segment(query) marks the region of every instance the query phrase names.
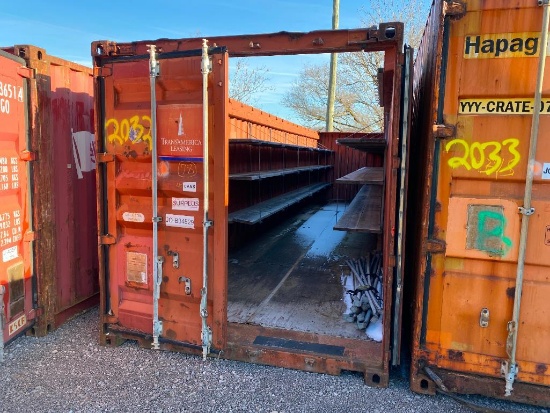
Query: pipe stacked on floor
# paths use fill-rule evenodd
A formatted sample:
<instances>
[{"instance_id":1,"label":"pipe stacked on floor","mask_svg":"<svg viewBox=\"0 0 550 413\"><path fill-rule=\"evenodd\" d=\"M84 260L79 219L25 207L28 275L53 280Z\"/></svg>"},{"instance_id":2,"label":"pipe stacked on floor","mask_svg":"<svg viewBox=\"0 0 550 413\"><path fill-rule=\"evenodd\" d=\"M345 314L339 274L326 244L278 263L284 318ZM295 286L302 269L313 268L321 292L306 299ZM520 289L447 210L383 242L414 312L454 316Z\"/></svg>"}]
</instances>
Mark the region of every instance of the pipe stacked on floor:
<instances>
[{"instance_id":1,"label":"pipe stacked on floor","mask_svg":"<svg viewBox=\"0 0 550 413\"><path fill-rule=\"evenodd\" d=\"M366 329L370 324L374 324L382 317L383 311L382 284L382 257L381 253L374 253L358 259L350 260L346 260L346 265L350 268L350 272L349 276L352 277L354 289L347 291L351 299L351 306L350 311L344 314L344 320L351 323L356 323L357 329L362 330Z\"/></svg>"}]
</instances>

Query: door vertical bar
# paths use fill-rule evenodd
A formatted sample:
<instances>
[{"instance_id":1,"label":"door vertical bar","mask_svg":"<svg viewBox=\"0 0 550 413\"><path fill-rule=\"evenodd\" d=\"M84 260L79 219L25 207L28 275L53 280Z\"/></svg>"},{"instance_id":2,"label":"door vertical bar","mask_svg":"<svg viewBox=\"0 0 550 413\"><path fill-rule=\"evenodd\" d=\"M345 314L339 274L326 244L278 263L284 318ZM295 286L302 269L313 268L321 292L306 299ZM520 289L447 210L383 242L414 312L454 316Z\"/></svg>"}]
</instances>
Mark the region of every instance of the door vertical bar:
<instances>
[{"instance_id":1,"label":"door vertical bar","mask_svg":"<svg viewBox=\"0 0 550 413\"><path fill-rule=\"evenodd\" d=\"M203 283L201 293L200 313L202 320L202 327L201 334L203 354L204 361L210 351L212 340L212 329L207 325L208 312L207 308L208 286L208 237L209 229L213 223L209 218L209 140L208 125L209 121L208 100L208 76L210 72L210 63L208 53L208 40L202 39L202 55L201 70L203 82L202 97L203 95L203 178L204 182L203 205L204 214L203 219Z\"/></svg>"},{"instance_id":2,"label":"door vertical bar","mask_svg":"<svg viewBox=\"0 0 550 413\"><path fill-rule=\"evenodd\" d=\"M162 269L163 257L158 255L158 223L162 220L158 215L158 195L157 191L158 181L157 154L157 118L156 89L156 78L159 74L159 64L157 60L155 45L149 45L150 61L151 116L152 155L152 210L153 232L153 308L153 338L152 349L159 349L159 337L162 332L162 323L159 319L158 307L160 296L160 286L162 279Z\"/></svg>"}]
</instances>

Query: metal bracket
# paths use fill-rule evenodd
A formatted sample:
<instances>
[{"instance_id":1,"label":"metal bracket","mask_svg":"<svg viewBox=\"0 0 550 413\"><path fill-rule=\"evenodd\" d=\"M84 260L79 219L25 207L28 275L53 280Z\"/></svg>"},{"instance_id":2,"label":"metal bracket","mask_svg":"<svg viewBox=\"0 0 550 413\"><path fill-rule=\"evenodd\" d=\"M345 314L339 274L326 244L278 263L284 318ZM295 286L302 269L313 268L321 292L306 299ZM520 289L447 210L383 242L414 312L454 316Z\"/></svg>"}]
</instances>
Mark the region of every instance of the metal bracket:
<instances>
[{"instance_id":1,"label":"metal bracket","mask_svg":"<svg viewBox=\"0 0 550 413\"><path fill-rule=\"evenodd\" d=\"M537 2L538 6L541 6L550 4L550 0L538 0Z\"/></svg>"},{"instance_id":2,"label":"metal bracket","mask_svg":"<svg viewBox=\"0 0 550 413\"><path fill-rule=\"evenodd\" d=\"M114 236L107 234L105 235L101 235L100 237L99 244L102 245L111 245L116 243L116 239Z\"/></svg>"},{"instance_id":3,"label":"metal bracket","mask_svg":"<svg viewBox=\"0 0 550 413\"><path fill-rule=\"evenodd\" d=\"M169 250L167 253L170 257L171 255L173 259L173 268L178 269L179 267L179 254L178 252Z\"/></svg>"},{"instance_id":4,"label":"metal bracket","mask_svg":"<svg viewBox=\"0 0 550 413\"><path fill-rule=\"evenodd\" d=\"M518 209L519 213L526 216L530 216L534 214L535 210L536 209L532 207L528 209L527 209L523 207L518 207Z\"/></svg>"},{"instance_id":5,"label":"metal bracket","mask_svg":"<svg viewBox=\"0 0 550 413\"><path fill-rule=\"evenodd\" d=\"M37 160L36 159L36 153L31 151L25 150L21 152L20 153L20 159L23 161L29 162Z\"/></svg>"},{"instance_id":6,"label":"metal bracket","mask_svg":"<svg viewBox=\"0 0 550 413\"><path fill-rule=\"evenodd\" d=\"M97 153L96 156L96 162L99 163L103 163L114 162L114 158L115 160L114 154L106 153Z\"/></svg>"},{"instance_id":7,"label":"metal bracket","mask_svg":"<svg viewBox=\"0 0 550 413\"><path fill-rule=\"evenodd\" d=\"M453 125L439 124L437 124L432 126L432 131L434 138L440 138L442 139L454 137L456 134L456 127Z\"/></svg>"},{"instance_id":8,"label":"metal bracket","mask_svg":"<svg viewBox=\"0 0 550 413\"><path fill-rule=\"evenodd\" d=\"M187 295L191 295L191 279L187 277L182 276L178 278L178 282L181 283L185 283L185 294Z\"/></svg>"},{"instance_id":9,"label":"metal bracket","mask_svg":"<svg viewBox=\"0 0 550 413\"><path fill-rule=\"evenodd\" d=\"M465 15L467 10L464 1L458 0L448 0L443 3L444 7L444 16L450 16L454 18L460 18Z\"/></svg>"},{"instance_id":10,"label":"metal bracket","mask_svg":"<svg viewBox=\"0 0 550 413\"><path fill-rule=\"evenodd\" d=\"M480 318L479 323L480 327L485 328L487 328L489 324L489 314L490 316L489 309L487 308L483 308L480 313Z\"/></svg>"},{"instance_id":11,"label":"metal bracket","mask_svg":"<svg viewBox=\"0 0 550 413\"><path fill-rule=\"evenodd\" d=\"M162 217L160 217L156 216L158 217L153 217L152 220L154 222L162 222Z\"/></svg>"},{"instance_id":12,"label":"metal bracket","mask_svg":"<svg viewBox=\"0 0 550 413\"><path fill-rule=\"evenodd\" d=\"M214 224L215 223L211 220L208 220L203 222L203 226L206 228L212 227Z\"/></svg>"},{"instance_id":13,"label":"metal bracket","mask_svg":"<svg viewBox=\"0 0 550 413\"><path fill-rule=\"evenodd\" d=\"M22 77L28 79L35 79L36 75L36 73L35 69L30 68L22 66L17 69L17 74Z\"/></svg>"}]
</instances>

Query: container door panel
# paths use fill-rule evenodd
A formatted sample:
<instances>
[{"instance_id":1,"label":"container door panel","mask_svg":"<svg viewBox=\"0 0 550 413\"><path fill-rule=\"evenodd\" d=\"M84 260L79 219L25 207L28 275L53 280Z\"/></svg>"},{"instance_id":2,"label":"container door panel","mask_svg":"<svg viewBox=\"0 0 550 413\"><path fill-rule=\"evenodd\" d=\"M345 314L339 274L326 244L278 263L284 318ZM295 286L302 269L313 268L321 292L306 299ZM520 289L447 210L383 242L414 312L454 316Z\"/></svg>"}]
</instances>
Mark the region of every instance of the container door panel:
<instances>
[{"instance_id":1,"label":"container door panel","mask_svg":"<svg viewBox=\"0 0 550 413\"><path fill-rule=\"evenodd\" d=\"M203 210L204 183L203 168L202 81L200 56L163 59L160 53L160 73L156 80L157 92L158 215L163 219L158 225L159 255L164 258L159 304L159 318L163 324L161 339L201 345L201 322L200 309L203 261ZM110 234L116 238L116 243L109 248L110 274L110 307L122 328L152 335L153 311L152 188L151 154L152 147L149 61L128 62L112 64L112 76L105 77L105 135L107 152L114 154L114 162L107 162L107 193L109 201L116 200L116 205L109 204L108 225ZM214 124L215 115L211 115L209 127L211 146L210 210L212 214L224 213L226 193L224 181L215 176L214 165L225 171L225 122ZM226 55L216 56L217 63L209 77L209 100L220 99L219 110L223 113L227 96L226 84L214 85L214 79L223 79L226 74ZM225 234L223 219L213 227L209 236L209 258L215 259L213 252L215 231ZM209 292L217 289L210 264ZM213 321L213 306L211 298L208 302L209 324ZM222 271L217 279L225 292L225 279ZM224 312L219 314L218 326L225 322ZM225 242L221 242L221 256L225 256Z\"/></svg>"},{"instance_id":2,"label":"container door panel","mask_svg":"<svg viewBox=\"0 0 550 413\"><path fill-rule=\"evenodd\" d=\"M30 249L32 243L24 241L24 234L31 230L30 225L31 211L29 201L27 164L22 160L27 150L27 96L26 81L21 75L22 69L26 69L24 61L0 51L0 249L1 253L0 270L0 292L4 292L0 307L4 310L0 317L0 326L3 326L3 342L9 341L25 330L31 323L33 306L32 281L32 257Z\"/></svg>"},{"instance_id":3,"label":"container door panel","mask_svg":"<svg viewBox=\"0 0 550 413\"><path fill-rule=\"evenodd\" d=\"M444 119L446 124L456 125L456 135L441 141L437 194L438 207L435 222L436 238L446 241L445 256L434 257L432 264L435 275L430 282L430 308L427 315L427 347L440 354L437 362L439 366L462 371L471 371L501 377L500 364L507 359L508 322L512 320L522 217L518 210L523 204L528 166L529 142L533 117L533 99L538 62L537 57L520 54L502 60L494 56L468 55L468 45L479 36L489 36L472 13L456 23L449 40L449 56L445 94ZM550 127L550 116L543 110L540 118L540 136L534 164L533 203L536 213L530 217L518 340L517 355L520 366L518 380L530 381L537 363L547 364L550 359L550 350L543 344L550 334L548 323L540 322L549 318L543 296L548 293L549 247L545 240L550 213L547 200L549 176L545 177L544 168L550 158L550 146L544 144L544 131ZM501 33L530 32L536 30L501 27ZM537 383L550 384L550 375L538 373ZM502 10L499 15L504 16L512 11ZM540 19L531 17L540 28ZM543 94L543 109L548 99ZM542 89L548 91L548 79Z\"/></svg>"}]
</instances>

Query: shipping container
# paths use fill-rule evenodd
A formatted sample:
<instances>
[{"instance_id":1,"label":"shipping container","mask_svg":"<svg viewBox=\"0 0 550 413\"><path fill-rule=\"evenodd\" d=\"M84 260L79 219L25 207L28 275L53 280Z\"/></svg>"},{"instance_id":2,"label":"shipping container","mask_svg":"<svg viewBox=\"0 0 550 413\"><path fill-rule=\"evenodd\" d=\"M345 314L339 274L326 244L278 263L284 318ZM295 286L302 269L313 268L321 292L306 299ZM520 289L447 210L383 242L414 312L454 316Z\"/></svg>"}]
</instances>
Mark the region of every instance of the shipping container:
<instances>
[{"instance_id":1,"label":"shipping container","mask_svg":"<svg viewBox=\"0 0 550 413\"><path fill-rule=\"evenodd\" d=\"M411 388L417 392L433 394L436 390L479 394L534 404L550 406L550 322L548 300L550 292L550 186L550 148L546 131L549 126L550 80L545 69L548 4L530 0L469 0L465 1L434 1L415 63L412 124L411 151L407 244L410 287L414 328L412 334Z\"/></svg>"},{"instance_id":2,"label":"shipping container","mask_svg":"<svg viewBox=\"0 0 550 413\"><path fill-rule=\"evenodd\" d=\"M383 23L377 28L299 33L281 33L195 39L160 40L125 43L98 41L93 43L97 131L101 344L117 345L127 339L137 340L141 346L173 350L332 374L347 370L362 372L368 384L387 387L390 363L399 363L402 244L406 177L404 173L408 130L408 102L412 62L410 49L403 51L403 24ZM338 142L354 151L377 153L371 164L361 163L351 176L334 176L335 157L344 152L319 145L320 134L228 98L228 58L361 51L384 53L380 90L385 122L383 133L339 136ZM367 297L379 318L380 336L375 339L342 318L353 295ZM330 203L329 188L337 178L362 187L350 205ZM345 261L380 269L374 274L357 274L357 285ZM374 284L378 274L381 285L361 290L361 275ZM329 250L315 241L336 240ZM244 243L244 234L254 234L255 241Z\"/></svg>"},{"instance_id":3,"label":"shipping container","mask_svg":"<svg viewBox=\"0 0 550 413\"><path fill-rule=\"evenodd\" d=\"M34 46L20 45L2 50L1 83L2 121L0 127L3 152L0 157L1 184L2 231L0 241L3 257L0 279L3 289L3 338L6 343L29 329L40 337L58 326L72 316L98 303L99 293L97 250L97 218L96 203L93 89L92 69L47 54L45 50Z\"/></svg>"}]
</instances>

